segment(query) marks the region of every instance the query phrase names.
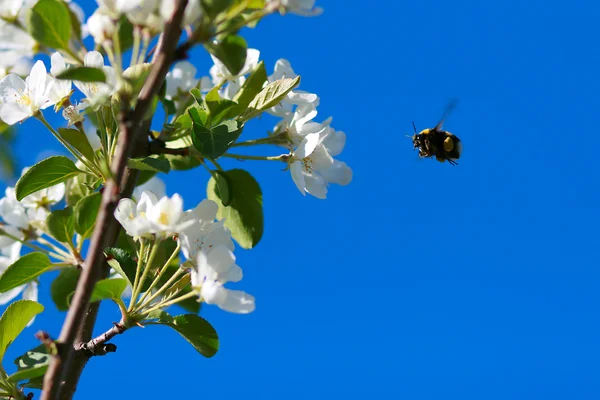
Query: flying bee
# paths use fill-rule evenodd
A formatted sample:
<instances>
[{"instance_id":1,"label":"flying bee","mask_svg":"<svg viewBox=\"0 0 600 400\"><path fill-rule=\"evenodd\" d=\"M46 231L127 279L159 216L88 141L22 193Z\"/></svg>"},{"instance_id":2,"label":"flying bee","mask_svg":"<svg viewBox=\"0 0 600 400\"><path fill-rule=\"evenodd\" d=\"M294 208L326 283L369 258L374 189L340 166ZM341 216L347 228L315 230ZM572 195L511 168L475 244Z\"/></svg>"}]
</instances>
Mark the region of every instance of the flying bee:
<instances>
[{"instance_id":1,"label":"flying bee","mask_svg":"<svg viewBox=\"0 0 600 400\"><path fill-rule=\"evenodd\" d=\"M447 117L453 110L458 102L452 101L447 107L442 117L437 125L433 128L425 129L418 133L413 120L414 135L412 137L413 144L415 149L419 148L419 156L427 158L434 157L441 162L447 161L452 165L457 165L456 159L459 159L462 151L462 144L460 139L456 136L447 131L441 129L444 122Z\"/></svg>"}]
</instances>

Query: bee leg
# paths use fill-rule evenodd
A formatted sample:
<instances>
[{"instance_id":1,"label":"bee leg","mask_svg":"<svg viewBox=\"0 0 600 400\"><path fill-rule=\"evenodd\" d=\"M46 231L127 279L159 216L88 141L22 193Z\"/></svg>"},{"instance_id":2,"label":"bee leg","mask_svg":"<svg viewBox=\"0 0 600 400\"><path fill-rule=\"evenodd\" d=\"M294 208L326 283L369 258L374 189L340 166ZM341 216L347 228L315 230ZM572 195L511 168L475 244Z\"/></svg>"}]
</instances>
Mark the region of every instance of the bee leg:
<instances>
[{"instance_id":1,"label":"bee leg","mask_svg":"<svg viewBox=\"0 0 600 400\"><path fill-rule=\"evenodd\" d=\"M452 165L454 166L457 165L459 164L455 161L450 159L448 159L448 162Z\"/></svg>"}]
</instances>

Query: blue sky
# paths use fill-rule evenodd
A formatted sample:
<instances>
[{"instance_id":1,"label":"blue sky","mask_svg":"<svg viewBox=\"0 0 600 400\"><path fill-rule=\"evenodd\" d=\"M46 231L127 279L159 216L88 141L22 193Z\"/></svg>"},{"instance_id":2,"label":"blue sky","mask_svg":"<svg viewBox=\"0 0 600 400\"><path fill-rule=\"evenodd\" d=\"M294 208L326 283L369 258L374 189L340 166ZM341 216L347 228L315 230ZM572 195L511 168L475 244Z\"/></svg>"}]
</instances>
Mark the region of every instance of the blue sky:
<instances>
[{"instance_id":1,"label":"blue sky","mask_svg":"<svg viewBox=\"0 0 600 400\"><path fill-rule=\"evenodd\" d=\"M326 13L317 18L272 17L245 34L250 46L260 49L269 71L278 58L287 58L302 77L301 88L321 96L318 121L333 115L333 127L347 133L347 147L340 157L354 169L354 180L349 187L331 187L327 201L301 196L282 166L264 162L224 163L227 168L242 167L252 172L262 185L265 209L265 235L256 249L235 251L246 277L238 286L257 297L257 311L242 317L207 306L201 314L215 326L221 338L221 351L212 359L201 358L178 334L160 326L132 330L114 340L118 352L92 361L84 373L76 398L100 399L116 392L123 398L242 396L248 399L362 398L459 399L597 399L600 395L597 378L600 373L598 235L600 195L596 149L600 147L597 126L600 58L595 41L598 7L588 2L507 1L501 2L459 1L379 2L376 7L365 1L321 1ZM419 129L434 126L452 97L461 101L444 126L462 139L465 149L457 167L419 159L406 135L411 133L413 119ZM33 163L41 148L58 149L57 143L32 120L22 126L17 147L21 166ZM189 209L205 196L206 172L171 173L166 179L169 193L181 192ZM57 337L64 315L55 311L49 297L49 279L42 279L41 298L48 307L28 332L44 329ZM98 334L119 318L117 308L108 303L102 306ZM36 345L33 338L21 337L14 345L5 360ZM259 136L275 122L267 118L247 128L247 135ZM196 50L191 59L206 74L210 65L207 56ZM268 147L262 154L279 154Z\"/></svg>"}]
</instances>

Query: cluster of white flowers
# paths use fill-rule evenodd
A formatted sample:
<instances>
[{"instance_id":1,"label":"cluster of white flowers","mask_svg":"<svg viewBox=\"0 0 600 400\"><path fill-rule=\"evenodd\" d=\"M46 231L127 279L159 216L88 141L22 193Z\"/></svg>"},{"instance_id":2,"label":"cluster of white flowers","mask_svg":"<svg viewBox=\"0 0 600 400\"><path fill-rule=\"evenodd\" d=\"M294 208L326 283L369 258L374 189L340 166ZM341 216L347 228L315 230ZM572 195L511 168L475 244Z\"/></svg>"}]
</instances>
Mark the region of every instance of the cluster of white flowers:
<instances>
[{"instance_id":1,"label":"cluster of white flowers","mask_svg":"<svg viewBox=\"0 0 600 400\"><path fill-rule=\"evenodd\" d=\"M0 78L12 73L22 76L27 75L30 70L32 65L31 61L34 55L37 42L28 34L28 23L27 14L29 10L38 0L0 0ZM83 11L80 6L70 0L65 0L69 7L81 24L85 18ZM82 27L82 37L85 37L86 33L85 24Z\"/></svg>"},{"instance_id":2,"label":"cluster of white flowers","mask_svg":"<svg viewBox=\"0 0 600 400\"><path fill-rule=\"evenodd\" d=\"M159 199L155 194L149 191L143 191L137 203L130 199L121 199L114 215L129 235L134 237L157 238L163 239L172 236L177 236L181 244L183 254L192 266L190 274L192 285L198 292L200 299L208 304L214 304L225 310L236 313L248 313L253 311L255 307L254 297L244 292L224 288L226 282L238 282L242 277L241 268L235 264L234 247L230 231L224 227L224 221L216 221L217 204L209 200L202 201L196 208L184 211L182 198L176 194L171 197L165 196Z\"/></svg>"},{"instance_id":3,"label":"cluster of white flowers","mask_svg":"<svg viewBox=\"0 0 600 400\"><path fill-rule=\"evenodd\" d=\"M51 206L61 201L65 194L65 184L62 183L29 195L20 201L17 200L13 186L5 189L5 197L0 199L0 218L2 222L0 226L0 275L13 263L20 257L22 241L30 237L36 237L42 234L45 225L45 221L50 211ZM22 292L25 299L37 300L37 282L33 281L0 295L0 304L5 304Z\"/></svg>"},{"instance_id":4,"label":"cluster of white flowers","mask_svg":"<svg viewBox=\"0 0 600 400\"><path fill-rule=\"evenodd\" d=\"M101 44L111 40L115 31L118 19L124 14L134 25L143 27L154 33L162 31L174 12L175 1L170 0L97 0L98 8L88 20L87 25L89 32L93 37L96 43ZM183 21L182 26L186 26L191 24L198 20L201 16L202 12L199 1L190 1L186 8Z\"/></svg>"},{"instance_id":5,"label":"cluster of white flowers","mask_svg":"<svg viewBox=\"0 0 600 400\"><path fill-rule=\"evenodd\" d=\"M274 133L285 132L293 147L293 155L290 165L292 179L302 194L308 193L320 199L326 199L329 183L348 185L352 179L352 170L343 162L332 158L341 154L345 146L346 136L344 132L335 130L331 125L331 117L321 123L312 121L316 116L320 98L316 94L294 89L279 104L271 108L267 113L283 119L275 126ZM232 74L222 62L211 54L214 64L210 69L210 80L206 77L196 79L196 68L187 61L177 63L167 77L167 98L173 99L195 87L199 87L202 93L206 93L213 86L221 86L219 93L222 98L232 99L243 85L247 76L259 63L260 52L256 49L248 49L245 65L237 75ZM288 60L279 59L275 65L273 74L269 76L266 84L285 78L296 78L297 76Z\"/></svg>"},{"instance_id":6,"label":"cluster of white flowers","mask_svg":"<svg viewBox=\"0 0 600 400\"><path fill-rule=\"evenodd\" d=\"M28 77L24 80L18 75L13 73L9 74L0 80L0 119L10 125L20 122L34 115L40 111L54 105L71 96L72 92L72 82L68 80L59 80L54 78L68 67L62 55L57 52L51 55L51 71L49 75L42 60L36 62L32 68ZM85 66L98 68L102 68L107 78L105 83L74 81L75 86L86 96L81 104L64 108L63 115L70 125L83 119L82 112L88 106L96 107L117 91L117 87L114 69L104 65L103 55L96 51L87 52L84 60Z\"/></svg>"},{"instance_id":7,"label":"cluster of white flowers","mask_svg":"<svg viewBox=\"0 0 600 400\"><path fill-rule=\"evenodd\" d=\"M267 5L278 6L283 7L287 12L303 16L315 16L319 15L324 11L319 7L315 7L316 0L267 0Z\"/></svg>"},{"instance_id":8,"label":"cluster of white flowers","mask_svg":"<svg viewBox=\"0 0 600 400\"><path fill-rule=\"evenodd\" d=\"M213 86L221 85L223 86L220 92L221 97L232 100L246 80L245 76L252 72L259 62L260 52L259 50L250 48L247 52L245 63L243 67L239 73L234 75L228 69L218 58L211 54L214 65L209 70Z\"/></svg>"},{"instance_id":9,"label":"cluster of white flowers","mask_svg":"<svg viewBox=\"0 0 600 400\"><path fill-rule=\"evenodd\" d=\"M342 153L346 140L345 133L331 128L331 117L321 123L312 121L316 116L320 98L314 94L298 90L292 90L281 103L269 110L270 114L283 118L273 130L277 133L285 132L294 147L290 168L292 179L302 194L308 193L320 199L326 199L328 183L348 185L352 179L352 170L343 162L332 158ZM274 72L269 78L270 82L283 78L294 78L298 76L294 71L288 61L280 58L275 65Z\"/></svg>"}]
</instances>

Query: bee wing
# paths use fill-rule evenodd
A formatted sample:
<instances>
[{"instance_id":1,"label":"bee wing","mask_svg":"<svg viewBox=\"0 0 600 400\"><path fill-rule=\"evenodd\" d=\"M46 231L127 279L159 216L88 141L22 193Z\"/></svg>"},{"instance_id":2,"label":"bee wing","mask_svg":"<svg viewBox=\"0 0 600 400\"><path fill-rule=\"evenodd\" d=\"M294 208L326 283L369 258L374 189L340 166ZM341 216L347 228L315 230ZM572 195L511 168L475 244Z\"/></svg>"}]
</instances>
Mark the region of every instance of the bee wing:
<instances>
[{"instance_id":1,"label":"bee wing","mask_svg":"<svg viewBox=\"0 0 600 400\"><path fill-rule=\"evenodd\" d=\"M445 120L450 114L454 109L458 103L458 99L452 99L446 107L446 108L440 120L434 129L434 130L438 130L441 129Z\"/></svg>"}]
</instances>

